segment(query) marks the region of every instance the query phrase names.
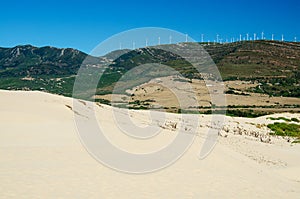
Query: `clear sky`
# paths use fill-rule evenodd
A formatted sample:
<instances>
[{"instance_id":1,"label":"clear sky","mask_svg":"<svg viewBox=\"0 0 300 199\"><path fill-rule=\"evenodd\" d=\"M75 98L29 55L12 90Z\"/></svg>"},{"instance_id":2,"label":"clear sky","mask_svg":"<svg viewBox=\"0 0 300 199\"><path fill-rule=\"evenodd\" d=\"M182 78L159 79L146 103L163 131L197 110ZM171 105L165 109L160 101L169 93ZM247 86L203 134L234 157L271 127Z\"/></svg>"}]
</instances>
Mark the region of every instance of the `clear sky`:
<instances>
[{"instance_id":1,"label":"clear sky","mask_svg":"<svg viewBox=\"0 0 300 199\"><path fill-rule=\"evenodd\" d=\"M115 34L129 29L143 27L160 27L173 29L186 34L199 41L203 33L205 40L214 40L217 33L223 38L239 37L238 34L255 33L261 34L264 30L266 38L271 38L272 32L276 39L281 39L281 34L284 34L286 40L294 40L295 35L300 41L300 0L272 0L274 1L254 0L243 1L241 0L229 0L225 1L209 0L204 1L198 0L170 1L156 0L146 1L114 0L107 1L95 0L77 1L79 0L62 1L55 0L49 1L35 1L31 0L21 1L13 1L3 0L0 4L0 46L5 47L9 47L24 44L31 44L37 46L44 46L49 45L59 47L72 47L87 52L91 51L98 43Z\"/></svg>"}]
</instances>

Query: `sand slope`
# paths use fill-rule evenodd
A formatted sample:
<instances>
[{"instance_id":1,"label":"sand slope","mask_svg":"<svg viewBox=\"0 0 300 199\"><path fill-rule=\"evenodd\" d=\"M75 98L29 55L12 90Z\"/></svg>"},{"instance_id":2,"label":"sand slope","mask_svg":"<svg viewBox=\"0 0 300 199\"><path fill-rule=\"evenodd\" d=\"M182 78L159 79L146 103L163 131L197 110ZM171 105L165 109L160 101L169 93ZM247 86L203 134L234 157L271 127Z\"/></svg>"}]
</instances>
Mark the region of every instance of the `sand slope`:
<instances>
[{"instance_id":1,"label":"sand slope","mask_svg":"<svg viewBox=\"0 0 300 199\"><path fill-rule=\"evenodd\" d=\"M127 174L118 172L104 166L91 157L82 145L76 131L72 110L67 106L72 106L72 99L39 92L24 92L0 91L0 198L124 198L201 198L298 198L300 194L300 144L292 145L281 139L272 139L271 144L260 142L250 136L240 135L234 135L234 129L228 133L227 137L219 137L217 145L209 156L203 160L198 159L198 155L205 136L198 136L192 146L183 157L170 167L153 173L142 175ZM96 113L99 120L105 121L107 128L111 128L112 133L111 137L118 145L126 147L130 150L135 150L138 145L142 151L159 146L172 137L170 130L165 129L166 133L154 142L148 141L142 145L123 136L113 135L118 133L113 126L113 119L107 116L111 108L106 106L98 107ZM265 117L254 119L234 118L228 117L226 125L230 128L239 125L248 125L270 123ZM146 121L147 116L146 112L132 111L133 119ZM201 128L208 128L204 123ZM177 116L170 114L175 120ZM294 116L299 118L299 114Z\"/></svg>"}]
</instances>

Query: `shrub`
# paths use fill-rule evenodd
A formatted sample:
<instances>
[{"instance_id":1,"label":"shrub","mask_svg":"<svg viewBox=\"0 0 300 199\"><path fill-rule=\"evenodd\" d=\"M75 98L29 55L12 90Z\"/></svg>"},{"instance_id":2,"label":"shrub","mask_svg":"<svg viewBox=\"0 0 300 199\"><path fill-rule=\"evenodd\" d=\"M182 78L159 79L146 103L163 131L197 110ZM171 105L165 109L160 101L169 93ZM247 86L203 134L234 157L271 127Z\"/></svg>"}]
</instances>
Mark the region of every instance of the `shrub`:
<instances>
[{"instance_id":1,"label":"shrub","mask_svg":"<svg viewBox=\"0 0 300 199\"><path fill-rule=\"evenodd\" d=\"M274 135L283 136L298 137L296 138L300 139L300 125L296 124L282 123L276 122L273 124L269 124L267 127L271 129L274 133L271 133Z\"/></svg>"}]
</instances>

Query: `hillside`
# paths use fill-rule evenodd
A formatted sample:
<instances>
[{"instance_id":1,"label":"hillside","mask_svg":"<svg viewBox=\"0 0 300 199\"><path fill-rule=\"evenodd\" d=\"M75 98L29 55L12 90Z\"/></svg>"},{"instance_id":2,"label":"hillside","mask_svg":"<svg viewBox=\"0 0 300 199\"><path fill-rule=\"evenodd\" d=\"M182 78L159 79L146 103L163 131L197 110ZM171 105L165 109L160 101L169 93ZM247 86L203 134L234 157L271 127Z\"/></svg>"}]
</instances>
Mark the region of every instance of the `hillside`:
<instances>
[{"instance_id":1,"label":"hillside","mask_svg":"<svg viewBox=\"0 0 300 199\"><path fill-rule=\"evenodd\" d=\"M88 55L75 49L67 48L43 47L39 48L29 45L25 45L23 46L17 46L13 48L0 48L0 86L2 89L15 90L39 90L71 96L72 92L72 86L74 81L74 77L82 63ZM95 57L95 61L99 62L101 59Z\"/></svg>"},{"instance_id":2,"label":"hillside","mask_svg":"<svg viewBox=\"0 0 300 199\"><path fill-rule=\"evenodd\" d=\"M299 85L300 75L299 71L300 63L300 44L274 41L248 41L223 44L203 43L201 44L211 57L218 67L224 80L249 80L260 84L252 89L247 92L263 93L274 96L300 97ZM60 49L52 47L45 47L39 48L28 45L24 46L17 46L13 48L0 48L0 88L12 90L40 90L70 96L72 95L72 86L77 72L87 54L74 49ZM98 68L107 65L111 65L106 70L99 84L97 94L106 94L111 92L114 84L124 74L129 70L140 64L153 63L161 63L172 67L189 79L202 79L194 68L187 62L179 56L173 53L164 51L153 47L131 50L114 51L103 57L91 59L93 64L98 64ZM149 81L153 77L166 75L160 71L150 77L146 77L141 83ZM173 44L168 47L176 49L180 44ZM117 56L121 53L124 55L114 60L109 60ZM191 43L183 43L186 45L194 45ZM136 84L127 84L130 86L136 86Z\"/></svg>"},{"instance_id":3,"label":"hillside","mask_svg":"<svg viewBox=\"0 0 300 199\"><path fill-rule=\"evenodd\" d=\"M257 41L253 42L247 42L213 46L204 47L209 53L212 57L219 68L225 80L229 78L235 78L244 79L259 78L290 77L294 76L293 72L294 73L299 73L300 61L300 43L292 43L273 41Z\"/></svg>"},{"instance_id":4,"label":"hillside","mask_svg":"<svg viewBox=\"0 0 300 199\"><path fill-rule=\"evenodd\" d=\"M273 96L300 97L299 83L300 79L300 43L293 43L273 41L249 41L247 42L240 42L224 44L219 44L207 43L201 44L211 57L216 64L222 76L224 81L233 80L245 80L254 82L260 85L247 92L264 93ZM131 51L118 58L112 66L127 71L139 65L149 63L162 63L175 69L185 77L192 79L201 79L197 71L188 63L186 61L170 52L162 52L161 50L155 48L144 48ZM152 76L164 76L164 74L160 71ZM169 47L174 49L179 48L178 45L168 45ZM187 45L193 46L193 44L184 44ZM192 56L193 48L190 51Z\"/></svg>"},{"instance_id":5,"label":"hillside","mask_svg":"<svg viewBox=\"0 0 300 199\"><path fill-rule=\"evenodd\" d=\"M0 63L1 77L22 76L31 75L29 76L38 75L68 75L75 74L78 68L83 61L87 55L84 53L77 50L68 48L66 49L60 49L52 47L45 47L39 48L29 45L23 46L17 46L13 48L0 48Z\"/></svg>"}]
</instances>

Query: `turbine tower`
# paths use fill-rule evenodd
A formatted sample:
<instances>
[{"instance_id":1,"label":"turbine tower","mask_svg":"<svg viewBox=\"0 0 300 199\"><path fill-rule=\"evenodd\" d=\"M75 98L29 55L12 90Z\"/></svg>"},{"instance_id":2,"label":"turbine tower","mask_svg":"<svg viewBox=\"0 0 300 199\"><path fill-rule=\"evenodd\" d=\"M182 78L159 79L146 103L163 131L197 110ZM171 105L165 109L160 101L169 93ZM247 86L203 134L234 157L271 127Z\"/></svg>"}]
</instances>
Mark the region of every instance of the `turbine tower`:
<instances>
[{"instance_id":1,"label":"turbine tower","mask_svg":"<svg viewBox=\"0 0 300 199\"><path fill-rule=\"evenodd\" d=\"M169 44L172 44L172 36L170 34L169 39Z\"/></svg>"},{"instance_id":2,"label":"turbine tower","mask_svg":"<svg viewBox=\"0 0 300 199\"><path fill-rule=\"evenodd\" d=\"M282 33L282 43L284 40L284 35Z\"/></svg>"},{"instance_id":3,"label":"turbine tower","mask_svg":"<svg viewBox=\"0 0 300 199\"><path fill-rule=\"evenodd\" d=\"M204 40L204 34L201 34L201 41L203 44Z\"/></svg>"},{"instance_id":4,"label":"turbine tower","mask_svg":"<svg viewBox=\"0 0 300 199\"><path fill-rule=\"evenodd\" d=\"M188 34L186 34L186 38L185 42L188 42Z\"/></svg>"},{"instance_id":5,"label":"turbine tower","mask_svg":"<svg viewBox=\"0 0 300 199\"><path fill-rule=\"evenodd\" d=\"M297 42L297 37L294 37L294 42Z\"/></svg>"},{"instance_id":6,"label":"turbine tower","mask_svg":"<svg viewBox=\"0 0 300 199\"><path fill-rule=\"evenodd\" d=\"M242 35L240 33L240 41L242 41Z\"/></svg>"},{"instance_id":7,"label":"turbine tower","mask_svg":"<svg viewBox=\"0 0 300 199\"><path fill-rule=\"evenodd\" d=\"M160 41L160 37L158 37L158 44L159 46L161 42Z\"/></svg>"},{"instance_id":8,"label":"turbine tower","mask_svg":"<svg viewBox=\"0 0 300 199\"><path fill-rule=\"evenodd\" d=\"M249 33L246 34L247 40L248 42L249 39Z\"/></svg>"},{"instance_id":9,"label":"turbine tower","mask_svg":"<svg viewBox=\"0 0 300 199\"><path fill-rule=\"evenodd\" d=\"M217 34L217 41L216 41L218 44L219 40L219 34Z\"/></svg>"},{"instance_id":10,"label":"turbine tower","mask_svg":"<svg viewBox=\"0 0 300 199\"><path fill-rule=\"evenodd\" d=\"M256 33L254 33L254 40L256 40Z\"/></svg>"},{"instance_id":11,"label":"turbine tower","mask_svg":"<svg viewBox=\"0 0 300 199\"><path fill-rule=\"evenodd\" d=\"M264 32L262 32L261 35L261 39L264 40Z\"/></svg>"},{"instance_id":12,"label":"turbine tower","mask_svg":"<svg viewBox=\"0 0 300 199\"><path fill-rule=\"evenodd\" d=\"M272 41L274 41L274 34L272 34Z\"/></svg>"},{"instance_id":13,"label":"turbine tower","mask_svg":"<svg viewBox=\"0 0 300 199\"><path fill-rule=\"evenodd\" d=\"M122 48L122 43L120 41L119 46L119 50L123 49Z\"/></svg>"},{"instance_id":14,"label":"turbine tower","mask_svg":"<svg viewBox=\"0 0 300 199\"><path fill-rule=\"evenodd\" d=\"M147 48L148 45L148 38L146 38L146 43L145 44Z\"/></svg>"}]
</instances>

